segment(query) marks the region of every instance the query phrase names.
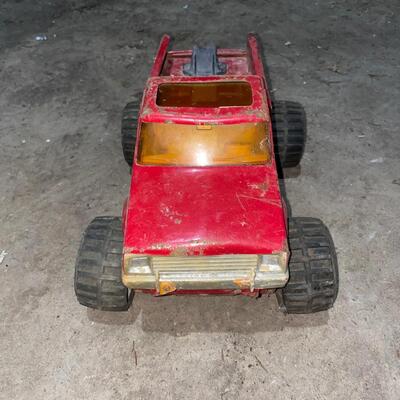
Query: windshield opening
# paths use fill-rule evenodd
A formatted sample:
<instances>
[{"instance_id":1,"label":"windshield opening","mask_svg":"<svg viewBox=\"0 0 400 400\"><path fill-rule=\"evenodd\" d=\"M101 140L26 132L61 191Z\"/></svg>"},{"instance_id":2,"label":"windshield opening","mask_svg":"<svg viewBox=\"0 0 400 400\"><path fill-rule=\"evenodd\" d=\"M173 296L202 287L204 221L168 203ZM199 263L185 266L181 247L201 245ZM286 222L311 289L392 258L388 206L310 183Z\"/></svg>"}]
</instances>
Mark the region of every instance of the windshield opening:
<instances>
[{"instance_id":1,"label":"windshield opening","mask_svg":"<svg viewBox=\"0 0 400 400\"><path fill-rule=\"evenodd\" d=\"M222 81L224 82L215 81L217 82L187 83L169 83L161 84L158 88L156 104L163 107L209 107L216 108L221 107L244 106L250 106L252 103L252 91L250 83L242 81L230 82Z\"/></svg>"},{"instance_id":2,"label":"windshield opening","mask_svg":"<svg viewBox=\"0 0 400 400\"><path fill-rule=\"evenodd\" d=\"M224 125L193 125L162 123L143 123L141 128L140 137L138 159L139 164L148 165L169 165L202 166L254 164L263 164L268 162L271 155L266 122Z\"/></svg>"}]
</instances>

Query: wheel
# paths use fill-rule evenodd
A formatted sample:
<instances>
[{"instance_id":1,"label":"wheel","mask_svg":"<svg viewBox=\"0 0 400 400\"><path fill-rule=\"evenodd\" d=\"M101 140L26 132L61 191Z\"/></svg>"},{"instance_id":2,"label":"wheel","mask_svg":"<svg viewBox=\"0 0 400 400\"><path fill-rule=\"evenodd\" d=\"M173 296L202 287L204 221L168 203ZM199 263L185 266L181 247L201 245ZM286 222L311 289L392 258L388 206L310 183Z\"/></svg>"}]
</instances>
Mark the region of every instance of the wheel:
<instances>
[{"instance_id":1,"label":"wheel","mask_svg":"<svg viewBox=\"0 0 400 400\"><path fill-rule=\"evenodd\" d=\"M130 299L128 295L128 289L122 284L121 277L123 238L121 218L113 217L97 217L88 226L82 238L76 261L74 283L76 296L80 304L92 308L110 311L119 311L128 309L130 304Z\"/></svg>"},{"instance_id":2,"label":"wheel","mask_svg":"<svg viewBox=\"0 0 400 400\"><path fill-rule=\"evenodd\" d=\"M303 108L299 103L287 101L278 101L273 103L271 113L271 118L273 131L274 147L278 165L282 168L296 167L300 162L304 151L306 138L306 116Z\"/></svg>"},{"instance_id":3,"label":"wheel","mask_svg":"<svg viewBox=\"0 0 400 400\"><path fill-rule=\"evenodd\" d=\"M289 245L291 253L289 261L289 281L285 287L277 291L278 300L281 304L286 312L291 313L311 313L326 310L332 307L337 297L339 283L339 279L337 258L333 242L330 234L328 230L321 220L313 218L293 218L289 220Z\"/></svg>"},{"instance_id":4,"label":"wheel","mask_svg":"<svg viewBox=\"0 0 400 400\"><path fill-rule=\"evenodd\" d=\"M125 107L122 114L121 133L121 139L123 154L126 161L132 167L135 147L136 141L137 127L138 115L140 106L138 102L129 102Z\"/></svg>"}]
</instances>

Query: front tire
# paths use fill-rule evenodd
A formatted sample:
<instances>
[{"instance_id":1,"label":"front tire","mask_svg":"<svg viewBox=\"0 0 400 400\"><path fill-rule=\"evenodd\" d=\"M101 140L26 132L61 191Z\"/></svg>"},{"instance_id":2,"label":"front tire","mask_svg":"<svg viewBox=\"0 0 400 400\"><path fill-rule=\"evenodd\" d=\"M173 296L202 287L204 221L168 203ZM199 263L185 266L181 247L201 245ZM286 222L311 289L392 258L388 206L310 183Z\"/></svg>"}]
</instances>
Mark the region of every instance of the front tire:
<instances>
[{"instance_id":1,"label":"front tire","mask_svg":"<svg viewBox=\"0 0 400 400\"><path fill-rule=\"evenodd\" d=\"M130 303L130 297L127 289L122 283L121 276L123 240L122 223L121 218L113 217L97 217L88 226L83 236L76 261L74 283L76 296L79 303L85 306L96 309L110 311L117 311L128 310Z\"/></svg>"},{"instance_id":2,"label":"front tire","mask_svg":"<svg viewBox=\"0 0 400 400\"><path fill-rule=\"evenodd\" d=\"M290 218L289 223L289 245L291 253L289 264L289 281L285 287L277 291L277 295L283 309L288 313L312 313L326 310L332 307L338 294L339 278L337 258L335 248L330 233L321 220L313 218Z\"/></svg>"}]
</instances>

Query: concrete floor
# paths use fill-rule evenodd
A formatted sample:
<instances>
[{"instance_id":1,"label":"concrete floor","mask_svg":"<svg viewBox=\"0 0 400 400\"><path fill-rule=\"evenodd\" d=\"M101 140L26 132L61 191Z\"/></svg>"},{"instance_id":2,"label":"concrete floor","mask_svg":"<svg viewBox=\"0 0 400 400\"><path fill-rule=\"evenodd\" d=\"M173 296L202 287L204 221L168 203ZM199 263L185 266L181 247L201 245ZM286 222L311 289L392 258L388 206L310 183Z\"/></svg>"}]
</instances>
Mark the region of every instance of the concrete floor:
<instances>
[{"instance_id":1,"label":"concrete floor","mask_svg":"<svg viewBox=\"0 0 400 400\"><path fill-rule=\"evenodd\" d=\"M266 2L262 1L141 1L3 1L1 5L0 113L0 251L8 252L0 266L0 399L221 399L225 400L252 397L268 399L400 399L400 326L399 322L400 270L400 158L400 69L399 1ZM247 31L257 31L262 40L275 98L300 101L308 112L308 143L300 174L290 173L285 182L294 215L320 217L329 226L337 247L341 272L339 297L332 311L308 316L286 316L279 312L274 297L262 299L205 297L154 298L138 294L130 312L113 314L89 310L76 303L73 287L73 267L80 236L89 221L97 215L119 215L129 184L130 173L122 157L119 135L120 114L124 104L142 91L161 33L172 33L177 48L189 48L196 39L202 44L214 39L220 46L243 47ZM35 41L36 34L47 34L48 41Z\"/></svg>"}]
</instances>

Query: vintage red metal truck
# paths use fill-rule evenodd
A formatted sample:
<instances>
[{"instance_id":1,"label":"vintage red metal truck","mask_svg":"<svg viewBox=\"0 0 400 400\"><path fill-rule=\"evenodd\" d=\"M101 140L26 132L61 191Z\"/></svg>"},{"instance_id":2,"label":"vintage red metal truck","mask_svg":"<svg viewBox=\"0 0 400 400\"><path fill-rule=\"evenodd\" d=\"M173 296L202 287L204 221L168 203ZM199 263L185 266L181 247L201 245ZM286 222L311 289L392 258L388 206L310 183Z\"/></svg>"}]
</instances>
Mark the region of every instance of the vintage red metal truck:
<instances>
[{"instance_id":1,"label":"vintage red metal truck","mask_svg":"<svg viewBox=\"0 0 400 400\"><path fill-rule=\"evenodd\" d=\"M312 218L290 218L279 187L278 169L299 165L303 153L305 141L305 115L301 105L291 102L271 102L256 36L249 34L246 49L217 49L213 46L184 51L169 51L170 38L166 34L162 39L140 104L129 103L123 112L122 125L122 144L125 159L132 168L130 194L124 205L122 217L101 217L93 219L83 235L75 267L75 291L79 302L86 306L103 310L126 310L136 290L158 296L177 294L224 294L258 296L264 293L276 293L281 309L293 313L309 313L328 309L334 304L338 290L338 269L335 249L329 232L320 220Z\"/></svg>"}]
</instances>

